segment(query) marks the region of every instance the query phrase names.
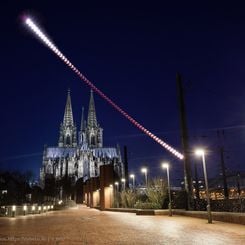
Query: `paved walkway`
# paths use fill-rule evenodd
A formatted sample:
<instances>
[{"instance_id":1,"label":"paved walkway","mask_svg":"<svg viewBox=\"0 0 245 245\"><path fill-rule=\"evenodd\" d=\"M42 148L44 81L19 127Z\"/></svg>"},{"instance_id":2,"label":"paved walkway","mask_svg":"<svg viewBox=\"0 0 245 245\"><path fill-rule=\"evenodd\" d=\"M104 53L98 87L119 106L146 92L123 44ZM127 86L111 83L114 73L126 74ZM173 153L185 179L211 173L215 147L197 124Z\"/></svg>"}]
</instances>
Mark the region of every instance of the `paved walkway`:
<instances>
[{"instance_id":1,"label":"paved walkway","mask_svg":"<svg viewBox=\"0 0 245 245\"><path fill-rule=\"evenodd\" d=\"M80 205L77 209L73 209L62 211L56 211L45 214L37 215L21 216L14 218L0 218L0 244L96 244L114 244L118 245L129 244L131 245L136 244L189 244L206 244L210 245L221 244L225 244L229 245L234 244L245 244L245 226L234 224L218 222L214 222L214 224L207 224L206 220L188 217L178 216L169 217L167 216L137 216L132 213L102 212L94 209L90 209Z\"/></svg>"}]
</instances>

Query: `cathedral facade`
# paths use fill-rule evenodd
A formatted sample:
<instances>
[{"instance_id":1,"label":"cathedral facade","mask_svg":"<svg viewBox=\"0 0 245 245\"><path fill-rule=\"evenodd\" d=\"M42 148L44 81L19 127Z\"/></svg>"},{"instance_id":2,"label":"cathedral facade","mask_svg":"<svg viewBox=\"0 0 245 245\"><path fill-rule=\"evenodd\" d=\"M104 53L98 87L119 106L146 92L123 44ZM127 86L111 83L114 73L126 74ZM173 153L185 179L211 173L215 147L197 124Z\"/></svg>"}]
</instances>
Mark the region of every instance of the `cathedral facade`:
<instances>
[{"instance_id":1,"label":"cathedral facade","mask_svg":"<svg viewBox=\"0 0 245 245\"><path fill-rule=\"evenodd\" d=\"M100 173L100 166L109 164L113 166L114 171L119 178L123 178L125 176L124 171L124 165L121 157L120 148L118 147L103 147L103 130L100 126L97 120L93 92L91 91L88 111L87 122L84 118L84 110L82 107L82 115L79 133L74 122L72 108L70 91L68 91L63 121L60 125L59 134L58 145L53 147L45 147L43 155L43 159L42 166L40 170L40 184L43 189L45 186L45 181L50 175L57 181L63 178L71 178L74 184L79 178L83 183L94 177L99 177ZM62 199L62 186L59 194Z\"/></svg>"}]
</instances>

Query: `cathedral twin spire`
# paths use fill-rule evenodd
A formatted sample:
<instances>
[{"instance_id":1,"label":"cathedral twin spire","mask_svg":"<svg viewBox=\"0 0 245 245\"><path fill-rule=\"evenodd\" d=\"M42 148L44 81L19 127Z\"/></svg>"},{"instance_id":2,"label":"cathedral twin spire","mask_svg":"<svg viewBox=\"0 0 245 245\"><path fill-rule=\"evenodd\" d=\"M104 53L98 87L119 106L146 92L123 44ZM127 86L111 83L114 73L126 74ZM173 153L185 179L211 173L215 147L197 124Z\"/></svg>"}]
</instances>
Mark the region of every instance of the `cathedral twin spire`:
<instances>
[{"instance_id":1,"label":"cathedral twin spire","mask_svg":"<svg viewBox=\"0 0 245 245\"><path fill-rule=\"evenodd\" d=\"M70 90L68 90L67 98L66 103L63 121L60 126L59 146L60 147L76 147L77 145L77 134L76 127L74 124L72 109L70 93Z\"/></svg>"},{"instance_id":2,"label":"cathedral twin spire","mask_svg":"<svg viewBox=\"0 0 245 245\"><path fill-rule=\"evenodd\" d=\"M72 110L71 99L70 94L70 90L69 88L68 92L66 104L65 109L64 117L63 121L63 125L70 126L74 126L74 123Z\"/></svg>"},{"instance_id":3,"label":"cathedral twin spire","mask_svg":"<svg viewBox=\"0 0 245 245\"><path fill-rule=\"evenodd\" d=\"M103 139L102 134L102 130L99 126L97 122L95 106L93 94L93 92L91 89L90 97L88 115L87 121L87 125L86 127L86 122L84 119L84 108L82 108L81 128L80 131L79 135L80 141L79 139L80 144L85 143L84 140L89 146L94 147L102 147L102 141ZM64 115L63 124L61 124L60 132L59 145L61 147L73 147L77 145L76 132L76 127L74 124L72 109L70 91L69 89L68 91L66 103Z\"/></svg>"},{"instance_id":4,"label":"cathedral twin spire","mask_svg":"<svg viewBox=\"0 0 245 245\"><path fill-rule=\"evenodd\" d=\"M98 126L97 123L96 113L94 99L93 95L93 91L91 89L90 97L89 108L88 115L88 119L87 121L88 127L93 128L97 127Z\"/></svg>"}]
</instances>

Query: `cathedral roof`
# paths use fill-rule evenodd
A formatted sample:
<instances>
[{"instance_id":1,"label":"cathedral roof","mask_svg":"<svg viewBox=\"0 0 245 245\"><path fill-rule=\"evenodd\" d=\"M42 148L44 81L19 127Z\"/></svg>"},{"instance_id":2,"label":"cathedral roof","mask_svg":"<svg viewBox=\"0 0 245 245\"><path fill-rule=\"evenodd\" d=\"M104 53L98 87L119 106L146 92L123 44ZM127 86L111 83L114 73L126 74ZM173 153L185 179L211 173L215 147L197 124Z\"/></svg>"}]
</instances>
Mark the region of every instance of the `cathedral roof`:
<instances>
[{"instance_id":1,"label":"cathedral roof","mask_svg":"<svg viewBox=\"0 0 245 245\"><path fill-rule=\"evenodd\" d=\"M70 157L74 156L74 155L76 152L76 148L60 147L48 147L46 150L46 157L50 158L65 157Z\"/></svg>"},{"instance_id":2,"label":"cathedral roof","mask_svg":"<svg viewBox=\"0 0 245 245\"><path fill-rule=\"evenodd\" d=\"M46 150L46 157L49 158L55 158L72 157L76 154L77 148L63 147L48 147ZM95 148L91 149L87 147L86 148L82 148L81 146L81 150L88 151L90 150L92 153L94 157L110 158L115 158L119 157L118 153L116 148L111 147L103 148Z\"/></svg>"},{"instance_id":3,"label":"cathedral roof","mask_svg":"<svg viewBox=\"0 0 245 245\"><path fill-rule=\"evenodd\" d=\"M111 158L118 157L117 149L115 148L95 148L91 151L93 151L93 155L97 157L106 157Z\"/></svg>"}]
</instances>

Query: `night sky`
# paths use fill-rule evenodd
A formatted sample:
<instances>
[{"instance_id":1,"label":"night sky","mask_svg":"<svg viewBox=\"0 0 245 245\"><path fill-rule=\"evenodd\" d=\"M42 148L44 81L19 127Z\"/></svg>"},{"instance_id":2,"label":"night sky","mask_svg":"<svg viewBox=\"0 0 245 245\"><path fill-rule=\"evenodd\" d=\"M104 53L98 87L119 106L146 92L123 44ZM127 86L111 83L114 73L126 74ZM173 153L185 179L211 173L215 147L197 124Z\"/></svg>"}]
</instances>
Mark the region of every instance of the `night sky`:
<instances>
[{"instance_id":1,"label":"night sky","mask_svg":"<svg viewBox=\"0 0 245 245\"><path fill-rule=\"evenodd\" d=\"M210 1L196 2L171 1L172 4L154 4L153 1L128 3L114 0L114 4L104 2L72 1L10 1L1 4L0 72L1 86L0 107L1 123L0 158L1 169L18 170L24 171L31 170L38 176L42 161L43 145L54 146L58 145L59 126L63 119L67 90L71 88L71 95L74 119L79 129L82 107L83 105L87 116L90 89L67 67L22 25L20 15L29 13L40 25L65 55L100 89L131 115L148 129L181 151L176 82L176 72L183 74L191 149L202 145L208 150L207 163L209 176L219 175L219 159L218 146L222 140L225 148L225 161L228 172L244 171L245 121L245 87L244 83L245 73L245 6L228 1ZM95 95L95 101L98 121L104 129L104 146L127 145L129 154L129 169L141 177L140 166L149 166L151 175L165 175L159 165L164 160L171 162L171 172L173 181L178 184L183 176L183 163L167 152L158 144L143 134L99 96ZM216 130L224 130L224 138L218 140ZM200 163L200 159L193 158L193 162Z\"/></svg>"}]
</instances>

